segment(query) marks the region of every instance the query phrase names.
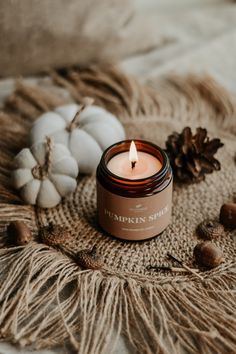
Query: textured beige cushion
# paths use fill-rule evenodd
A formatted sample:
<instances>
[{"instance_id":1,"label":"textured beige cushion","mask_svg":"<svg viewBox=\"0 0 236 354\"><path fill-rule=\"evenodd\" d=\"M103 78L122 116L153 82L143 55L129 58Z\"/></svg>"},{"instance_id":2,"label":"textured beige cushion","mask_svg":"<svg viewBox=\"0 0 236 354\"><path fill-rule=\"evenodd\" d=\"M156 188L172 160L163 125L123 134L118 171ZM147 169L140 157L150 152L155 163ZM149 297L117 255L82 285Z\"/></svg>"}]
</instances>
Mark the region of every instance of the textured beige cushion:
<instances>
[{"instance_id":1,"label":"textured beige cushion","mask_svg":"<svg viewBox=\"0 0 236 354\"><path fill-rule=\"evenodd\" d=\"M16 0L12 1L2 1L0 9L0 46L1 50L0 61L0 76L35 73L54 67L55 68L76 64L85 65L92 62L116 60L122 57L153 47L159 40L151 29L152 25L136 15L131 0L46 0Z\"/></svg>"}]
</instances>

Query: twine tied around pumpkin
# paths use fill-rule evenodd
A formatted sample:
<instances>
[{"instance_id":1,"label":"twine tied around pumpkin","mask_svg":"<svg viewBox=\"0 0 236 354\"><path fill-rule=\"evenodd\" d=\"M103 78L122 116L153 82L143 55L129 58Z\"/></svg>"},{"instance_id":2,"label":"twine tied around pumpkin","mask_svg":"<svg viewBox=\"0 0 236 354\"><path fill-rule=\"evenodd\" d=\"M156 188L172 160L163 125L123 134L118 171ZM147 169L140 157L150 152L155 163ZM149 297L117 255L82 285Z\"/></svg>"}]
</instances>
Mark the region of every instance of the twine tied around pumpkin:
<instances>
[{"instance_id":1,"label":"twine tied around pumpkin","mask_svg":"<svg viewBox=\"0 0 236 354\"><path fill-rule=\"evenodd\" d=\"M48 177L49 172L52 164L52 158L53 144L54 146L52 137L47 136L46 139L46 149L45 162L43 166L42 166L39 164L35 165L31 171L34 178L42 180Z\"/></svg>"},{"instance_id":2,"label":"twine tied around pumpkin","mask_svg":"<svg viewBox=\"0 0 236 354\"><path fill-rule=\"evenodd\" d=\"M93 98L89 97L85 97L83 100L83 102L80 108L76 113L74 117L66 129L70 132L74 131L72 130L78 127L80 115L84 110L87 107L93 104L94 100Z\"/></svg>"}]
</instances>

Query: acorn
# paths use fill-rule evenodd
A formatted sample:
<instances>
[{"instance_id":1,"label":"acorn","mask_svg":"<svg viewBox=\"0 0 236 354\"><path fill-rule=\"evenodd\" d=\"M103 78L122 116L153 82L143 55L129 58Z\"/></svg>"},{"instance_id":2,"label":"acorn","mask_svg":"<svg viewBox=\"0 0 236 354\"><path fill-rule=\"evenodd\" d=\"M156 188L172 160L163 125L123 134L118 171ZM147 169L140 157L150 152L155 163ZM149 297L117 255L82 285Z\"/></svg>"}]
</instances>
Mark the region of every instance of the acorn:
<instances>
[{"instance_id":1,"label":"acorn","mask_svg":"<svg viewBox=\"0 0 236 354\"><path fill-rule=\"evenodd\" d=\"M209 241L205 241L196 245L193 252L197 263L202 266L204 266L208 268L212 268L216 267L225 261L224 260L224 259L222 250L213 243Z\"/></svg>"},{"instance_id":2,"label":"acorn","mask_svg":"<svg viewBox=\"0 0 236 354\"><path fill-rule=\"evenodd\" d=\"M18 220L11 222L7 227L7 234L9 243L18 246L22 246L28 244L32 239L32 235L31 231L27 225L22 221L19 221Z\"/></svg>"},{"instance_id":3,"label":"acorn","mask_svg":"<svg viewBox=\"0 0 236 354\"><path fill-rule=\"evenodd\" d=\"M223 204L220 210L220 221L224 226L232 229L236 228L236 203L225 203L227 204Z\"/></svg>"},{"instance_id":4,"label":"acorn","mask_svg":"<svg viewBox=\"0 0 236 354\"><path fill-rule=\"evenodd\" d=\"M207 220L202 221L197 227L196 231L199 236L205 240L212 240L218 238L224 234L224 229L223 225L216 221L211 220L207 219Z\"/></svg>"},{"instance_id":5,"label":"acorn","mask_svg":"<svg viewBox=\"0 0 236 354\"><path fill-rule=\"evenodd\" d=\"M101 269L104 264L101 257L97 254L97 250L95 245L92 249L85 249L78 252L75 258L76 263L82 268L85 269L91 269L96 270Z\"/></svg>"},{"instance_id":6,"label":"acorn","mask_svg":"<svg viewBox=\"0 0 236 354\"><path fill-rule=\"evenodd\" d=\"M62 226L49 223L50 224L40 229L39 234L41 242L49 246L58 246L64 243L70 239L72 235L68 232L67 228Z\"/></svg>"}]
</instances>

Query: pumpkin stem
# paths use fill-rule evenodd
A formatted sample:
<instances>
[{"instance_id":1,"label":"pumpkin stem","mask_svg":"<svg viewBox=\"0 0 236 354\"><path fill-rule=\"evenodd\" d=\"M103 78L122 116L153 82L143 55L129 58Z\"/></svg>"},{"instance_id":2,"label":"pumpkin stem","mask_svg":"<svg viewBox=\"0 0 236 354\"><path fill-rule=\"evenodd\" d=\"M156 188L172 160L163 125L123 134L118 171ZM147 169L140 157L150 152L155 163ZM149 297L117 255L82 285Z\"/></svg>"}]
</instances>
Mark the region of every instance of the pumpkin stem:
<instances>
[{"instance_id":1,"label":"pumpkin stem","mask_svg":"<svg viewBox=\"0 0 236 354\"><path fill-rule=\"evenodd\" d=\"M67 129L69 132L73 131L73 129L77 128L79 123L80 114L84 111L85 108L93 104L94 100L94 99L89 97L85 97L83 101L83 103L80 108L76 113L74 117L70 123L69 124L67 128Z\"/></svg>"},{"instance_id":2,"label":"pumpkin stem","mask_svg":"<svg viewBox=\"0 0 236 354\"><path fill-rule=\"evenodd\" d=\"M31 171L34 178L36 179L43 180L45 177L44 176L42 167L39 165L35 165L37 166L33 167Z\"/></svg>"},{"instance_id":3,"label":"pumpkin stem","mask_svg":"<svg viewBox=\"0 0 236 354\"><path fill-rule=\"evenodd\" d=\"M53 140L52 138L47 136L46 139L46 151L45 162L44 166L39 165L39 164L34 167L31 171L34 178L42 180L46 178L47 177L52 164L52 158L53 144Z\"/></svg>"}]
</instances>

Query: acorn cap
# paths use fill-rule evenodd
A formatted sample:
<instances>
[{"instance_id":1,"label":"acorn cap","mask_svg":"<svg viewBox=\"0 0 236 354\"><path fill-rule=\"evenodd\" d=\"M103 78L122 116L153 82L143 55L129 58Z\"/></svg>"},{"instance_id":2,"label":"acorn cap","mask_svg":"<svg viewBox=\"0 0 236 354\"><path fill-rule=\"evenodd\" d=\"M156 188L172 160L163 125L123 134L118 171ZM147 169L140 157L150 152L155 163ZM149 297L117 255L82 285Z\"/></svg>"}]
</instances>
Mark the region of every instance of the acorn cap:
<instances>
[{"instance_id":1,"label":"acorn cap","mask_svg":"<svg viewBox=\"0 0 236 354\"><path fill-rule=\"evenodd\" d=\"M71 238L71 235L67 229L68 228L58 225L53 225L51 222L49 225L44 227L40 229L39 235L42 243L44 243L50 246L55 246L63 244Z\"/></svg>"},{"instance_id":2,"label":"acorn cap","mask_svg":"<svg viewBox=\"0 0 236 354\"><path fill-rule=\"evenodd\" d=\"M95 246L91 249L85 249L78 252L75 258L76 263L82 268L85 269L91 269L96 270L101 269L104 264L102 258L98 255L97 254L96 246Z\"/></svg>"},{"instance_id":3,"label":"acorn cap","mask_svg":"<svg viewBox=\"0 0 236 354\"><path fill-rule=\"evenodd\" d=\"M198 235L202 238L206 240L211 240L216 239L224 234L224 229L223 225L216 221L211 220L207 219L208 220L205 220L198 225L196 231Z\"/></svg>"}]
</instances>

